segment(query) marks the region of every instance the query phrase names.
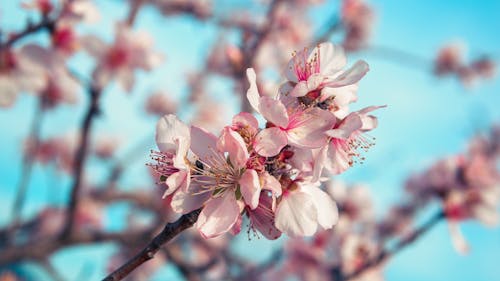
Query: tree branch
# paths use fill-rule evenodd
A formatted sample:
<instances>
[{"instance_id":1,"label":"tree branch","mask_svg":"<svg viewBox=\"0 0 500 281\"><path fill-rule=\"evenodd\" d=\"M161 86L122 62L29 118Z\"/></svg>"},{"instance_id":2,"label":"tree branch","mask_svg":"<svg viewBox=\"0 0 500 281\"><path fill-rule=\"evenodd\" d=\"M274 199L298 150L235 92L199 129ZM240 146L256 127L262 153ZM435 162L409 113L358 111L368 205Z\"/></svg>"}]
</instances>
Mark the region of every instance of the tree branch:
<instances>
[{"instance_id":1,"label":"tree branch","mask_svg":"<svg viewBox=\"0 0 500 281\"><path fill-rule=\"evenodd\" d=\"M9 48L19 40L29 35L45 29L48 30L52 30L54 27L56 20L57 19L52 19L48 17L44 16L39 23L34 24L30 22L28 22L28 23L24 30L21 31L17 33L10 35L8 39L4 42L0 44L0 51L2 51Z\"/></svg>"},{"instance_id":2,"label":"tree branch","mask_svg":"<svg viewBox=\"0 0 500 281\"><path fill-rule=\"evenodd\" d=\"M409 235L396 243L393 248L384 250L379 253L374 259L368 261L360 268L349 274L342 275L342 278L340 279L345 281L353 279L359 276L368 270L379 265L383 262L389 259L414 242L421 237L441 221L441 220L445 218L444 212L440 211L433 216L427 221L422 225L416 229ZM332 271L332 274L337 273L338 269L336 266Z\"/></svg>"},{"instance_id":3,"label":"tree branch","mask_svg":"<svg viewBox=\"0 0 500 281\"><path fill-rule=\"evenodd\" d=\"M22 212L31 175L34 162L33 161L33 156L30 151L25 151L22 161L21 176L14 203L11 210L12 218L12 224L15 228L19 222ZM33 116L29 136L29 141L33 141L33 147L31 148L35 154L38 150L40 141L40 133L42 122L44 116L44 112L41 100L39 101L36 106L35 112Z\"/></svg>"},{"instance_id":4,"label":"tree branch","mask_svg":"<svg viewBox=\"0 0 500 281\"><path fill-rule=\"evenodd\" d=\"M71 190L70 201L68 205L68 211L65 226L61 235L63 239L69 237L73 229L74 221L79 201L79 194L82 184L82 180L85 162L89 145L91 128L93 123L94 118L99 114L99 101L101 94L101 90L93 86L90 86L89 90L91 101L81 127L81 132L79 146L76 154L73 173L74 181Z\"/></svg>"},{"instance_id":5,"label":"tree branch","mask_svg":"<svg viewBox=\"0 0 500 281\"><path fill-rule=\"evenodd\" d=\"M147 261L153 258L155 254L159 251L162 245L168 242L184 230L194 225L202 209L198 209L182 216L176 221L172 223L167 223L162 231L151 240L145 248L119 268L102 280L105 281L116 281L121 280L129 274L135 269Z\"/></svg>"}]
</instances>

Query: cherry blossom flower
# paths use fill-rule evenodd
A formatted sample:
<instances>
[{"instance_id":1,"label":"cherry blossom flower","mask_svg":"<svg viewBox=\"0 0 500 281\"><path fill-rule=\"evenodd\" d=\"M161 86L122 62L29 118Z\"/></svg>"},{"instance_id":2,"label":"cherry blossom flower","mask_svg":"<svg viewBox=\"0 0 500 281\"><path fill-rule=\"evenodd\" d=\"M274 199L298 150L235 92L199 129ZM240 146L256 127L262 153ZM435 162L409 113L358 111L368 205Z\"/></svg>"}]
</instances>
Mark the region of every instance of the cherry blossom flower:
<instances>
[{"instance_id":1,"label":"cherry blossom flower","mask_svg":"<svg viewBox=\"0 0 500 281\"><path fill-rule=\"evenodd\" d=\"M305 182L295 181L289 188L285 190L276 211L276 227L290 237L311 236L319 229L331 229L338 219L338 211L335 203L330 196L320 189L317 184L313 184Z\"/></svg>"},{"instance_id":2,"label":"cherry blossom flower","mask_svg":"<svg viewBox=\"0 0 500 281\"><path fill-rule=\"evenodd\" d=\"M282 101L264 96L260 96L257 90L255 73L252 69L248 69L247 74L250 83L250 87L247 92L247 96L253 108L263 116L271 126L261 131L256 138L255 148L256 152L263 156L273 156L278 154L282 148L289 144L293 146L305 148L317 148L322 146L326 143L327 137L325 133L327 129L332 127L335 121L334 117L330 112L315 108L302 109L300 108L287 108Z\"/></svg>"},{"instance_id":3,"label":"cherry blossom flower","mask_svg":"<svg viewBox=\"0 0 500 281\"><path fill-rule=\"evenodd\" d=\"M145 106L146 112L150 114L155 115L161 116L175 113L177 110L177 103L169 98L167 94L160 92L156 92L151 95L147 98Z\"/></svg>"},{"instance_id":4,"label":"cherry blossom flower","mask_svg":"<svg viewBox=\"0 0 500 281\"><path fill-rule=\"evenodd\" d=\"M151 37L146 32L134 32L124 25L118 24L116 30L115 42L109 46L96 36L89 35L82 38L82 44L89 54L95 57L98 62L97 66L93 74L96 84L100 88L104 88L112 79L117 79L126 91L131 91L134 84L134 70L141 69L148 71L161 64L163 57L158 53L150 50L153 44Z\"/></svg>"},{"instance_id":5,"label":"cherry blossom flower","mask_svg":"<svg viewBox=\"0 0 500 281\"><path fill-rule=\"evenodd\" d=\"M30 45L17 49L6 49L0 51L0 107L11 107L15 101L18 94L22 92L37 93L47 85L44 69L33 59L37 56L33 53L33 49Z\"/></svg>"},{"instance_id":6,"label":"cherry blossom flower","mask_svg":"<svg viewBox=\"0 0 500 281\"><path fill-rule=\"evenodd\" d=\"M306 95L310 95L314 98L319 95L325 94L324 98L335 95L335 88L342 88L356 83L365 75L369 68L365 61L358 61L350 68L345 71L342 70L347 63L344 51L341 46L336 46L330 43L322 43L311 50L305 49L293 55L293 57L289 62L286 74L287 78L292 82L296 84L290 94L295 97L301 97ZM326 93L320 90L327 88Z\"/></svg>"}]
</instances>

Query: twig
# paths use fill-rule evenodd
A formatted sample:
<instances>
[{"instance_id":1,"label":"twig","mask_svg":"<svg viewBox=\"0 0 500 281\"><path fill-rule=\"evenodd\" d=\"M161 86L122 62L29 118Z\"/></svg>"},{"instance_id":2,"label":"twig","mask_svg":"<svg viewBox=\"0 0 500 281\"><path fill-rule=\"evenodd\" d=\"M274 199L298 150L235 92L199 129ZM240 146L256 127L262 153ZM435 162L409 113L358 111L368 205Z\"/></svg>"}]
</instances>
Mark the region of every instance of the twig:
<instances>
[{"instance_id":1,"label":"twig","mask_svg":"<svg viewBox=\"0 0 500 281\"><path fill-rule=\"evenodd\" d=\"M45 29L49 31L53 29L56 21L56 19L52 19L45 16L44 16L39 23L34 24L29 22L28 23L26 27L21 31L17 33L10 35L6 41L0 44L0 51L3 51L5 49L9 48L15 43L19 40L29 35Z\"/></svg>"},{"instance_id":2,"label":"twig","mask_svg":"<svg viewBox=\"0 0 500 281\"><path fill-rule=\"evenodd\" d=\"M342 23L339 19L336 13L331 16L329 21L326 23L322 29L324 30L313 42L312 46L315 46L323 42L328 41L329 41L330 37L338 30L342 28Z\"/></svg>"},{"instance_id":3,"label":"twig","mask_svg":"<svg viewBox=\"0 0 500 281\"><path fill-rule=\"evenodd\" d=\"M168 242L184 230L194 225L202 209L198 209L182 216L175 222L166 224L163 230L150 241L146 247L140 252L115 271L102 280L105 281L116 281L121 280L129 274L135 269L147 261L153 258L155 254L159 251L162 245Z\"/></svg>"},{"instance_id":4,"label":"twig","mask_svg":"<svg viewBox=\"0 0 500 281\"><path fill-rule=\"evenodd\" d=\"M71 235L72 229L73 231L74 220L78 206L79 200L79 194L82 184L82 180L85 162L88 153L87 152L89 145L91 128L93 123L94 118L99 114L99 101L101 94L101 90L94 87L90 86L89 90L91 99L89 107L82 124L79 146L76 154L73 173L74 181L71 190L70 201L68 205L68 211L64 228L60 238L64 239Z\"/></svg>"},{"instance_id":5,"label":"twig","mask_svg":"<svg viewBox=\"0 0 500 281\"><path fill-rule=\"evenodd\" d=\"M381 264L383 262L392 257L421 237L443 219L445 218L444 212L440 211L433 216L426 222L422 225L416 229L409 235L399 241L390 249L382 250L376 257L371 260L367 261L362 267L355 271L349 274L343 275L343 278L339 280L347 281L358 277L366 271ZM332 275L333 273L336 268L332 270Z\"/></svg>"},{"instance_id":6,"label":"twig","mask_svg":"<svg viewBox=\"0 0 500 281\"><path fill-rule=\"evenodd\" d=\"M420 68L426 71L431 70L434 63L430 60L409 52L395 48L386 46L380 46L370 45L372 46L367 46L360 49L359 52L370 54L381 58L396 62L407 66Z\"/></svg>"},{"instance_id":7,"label":"twig","mask_svg":"<svg viewBox=\"0 0 500 281\"><path fill-rule=\"evenodd\" d=\"M39 261L40 265L44 268L50 277L55 281L63 281L65 280L62 276L48 259L43 259Z\"/></svg>"},{"instance_id":8,"label":"twig","mask_svg":"<svg viewBox=\"0 0 500 281\"><path fill-rule=\"evenodd\" d=\"M130 5L130 9L127 17L126 22L129 27L133 26L134 23L136 19L138 13L143 4L144 0L133 0Z\"/></svg>"},{"instance_id":9,"label":"twig","mask_svg":"<svg viewBox=\"0 0 500 281\"><path fill-rule=\"evenodd\" d=\"M18 223L21 217L26 195L30 180L34 162L33 157L30 150L24 153L22 164L22 168L21 177L12 209L11 213L12 215L12 224L15 228ZM33 147L31 148L35 154L39 148L40 139L40 133L42 122L44 115L44 111L41 100L39 101L36 106L35 112L32 119L30 131L29 136L29 141L33 141Z\"/></svg>"}]
</instances>

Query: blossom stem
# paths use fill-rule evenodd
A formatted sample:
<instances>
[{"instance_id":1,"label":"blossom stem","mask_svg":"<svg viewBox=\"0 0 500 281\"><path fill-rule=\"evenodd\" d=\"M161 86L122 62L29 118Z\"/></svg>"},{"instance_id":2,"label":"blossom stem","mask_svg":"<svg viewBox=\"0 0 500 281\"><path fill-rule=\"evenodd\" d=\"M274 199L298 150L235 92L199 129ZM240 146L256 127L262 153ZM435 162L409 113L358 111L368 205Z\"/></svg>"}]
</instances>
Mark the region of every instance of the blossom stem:
<instances>
[{"instance_id":1,"label":"blossom stem","mask_svg":"<svg viewBox=\"0 0 500 281\"><path fill-rule=\"evenodd\" d=\"M73 173L74 181L71 190L70 201L68 205L68 211L66 219L65 226L61 235L63 239L69 237L73 231L74 221L79 202L79 194L82 184L82 178L83 178L85 162L87 157L92 125L94 118L99 114L99 102L101 94L101 89L90 86L89 90L91 101L81 127L81 132L79 145L76 153Z\"/></svg>"},{"instance_id":2,"label":"blossom stem","mask_svg":"<svg viewBox=\"0 0 500 281\"><path fill-rule=\"evenodd\" d=\"M442 211L439 211L430 218L430 219L420 226L412 231L409 235L403 238L395 244L392 248L383 250L374 258L366 262L362 267L355 271L349 274L343 275L340 280L348 281L347 280L355 279L368 270L379 265L385 261L391 258L405 248L410 245L418 239L422 237L426 233L446 217ZM337 268L334 268L331 273L336 272Z\"/></svg>"},{"instance_id":3,"label":"blossom stem","mask_svg":"<svg viewBox=\"0 0 500 281\"><path fill-rule=\"evenodd\" d=\"M10 36L9 37L5 42L1 43L0 44L0 51L10 48L13 45L18 41L23 38L27 36L37 32L45 29L49 31L53 29L56 21L55 19L52 19L46 16L43 16L39 23L34 24L30 22L28 22L27 26L21 31Z\"/></svg>"},{"instance_id":4,"label":"blossom stem","mask_svg":"<svg viewBox=\"0 0 500 281\"><path fill-rule=\"evenodd\" d=\"M186 229L194 225L202 209L198 209L182 216L176 221L172 223L167 223L162 231L151 240L144 249L112 273L102 280L105 281L116 281L121 280L129 274L135 269L147 261L153 258L156 253L161 249L161 246L168 242Z\"/></svg>"},{"instance_id":5,"label":"blossom stem","mask_svg":"<svg viewBox=\"0 0 500 281\"><path fill-rule=\"evenodd\" d=\"M37 104L36 107L31 124L29 136L29 141L33 141L32 153L29 151L25 152L22 161L22 168L21 177L12 209L12 224L15 228L18 224L22 214L22 210L24 205L29 184L33 168L33 154L38 150L40 142L40 133L44 115L44 111L41 99Z\"/></svg>"}]
</instances>

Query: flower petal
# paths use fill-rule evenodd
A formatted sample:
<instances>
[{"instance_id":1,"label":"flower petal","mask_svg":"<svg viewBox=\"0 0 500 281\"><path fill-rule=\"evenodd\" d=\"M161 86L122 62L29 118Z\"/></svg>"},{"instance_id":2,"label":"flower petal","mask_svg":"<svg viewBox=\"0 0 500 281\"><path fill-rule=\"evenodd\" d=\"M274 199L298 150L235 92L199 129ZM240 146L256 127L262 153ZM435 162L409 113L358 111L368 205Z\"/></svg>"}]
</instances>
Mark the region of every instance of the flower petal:
<instances>
[{"instance_id":1,"label":"flower petal","mask_svg":"<svg viewBox=\"0 0 500 281\"><path fill-rule=\"evenodd\" d=\"M259 94L256 82L256 74L253 68L249 68L246 70L246 74L249 84L249 88L247 91L247 98L250 104L256 112L259 112L259 104L260 94Z\"/></svg>"},{"instance_id":2,"label":"flower petal","mask_svg":"<svg viewBox=\"0 0 500 281\"><path fill-rule=\"evenodd\" d=\"M181 170L169 176L166 180L166 184L167 188L164 193L162 198L164 199L166 197L181 187L186 181L187 172Z\"/></svg>"},{"instance_id":3,"label":"flower petal","mask_svg":"<svg viewBox=\"0 0 500 281\"><path fill-rule=\"evenodd\" d=\"M325 82L324 87L341 87L349 85L356 83L368 72L369 68L368 64L364 61L361 60L356 62L353 66L344 72L344 73L337 77Z\"/></svg>"},{"instance_id":4,"label":"flower petal","mask_svg":"<svg viewBox=\"0 0 500 281\"><path fill-rule=\"evenodd\" d=\"M287 137L286 133L281 130L282 129L275 127L265 129L258 133L255 139L254 148L257 153L262 156L269 157L277 155L281 150L281 149L287 145Z\"/></svg>"},{"instance_id":5,"label":"flower petal","mask_svg":"<svg viewBox=\"0 0 500 281\"><path fill-rule=\"evenodd\" d=\"M246 204L253 210L258 206L261 189L259 177L256 171L252 169L247 169L242 175L239 181L241 193Z\"/></svg>"},{"instance_id":6,"label":"flower petal","mask_svg":"<svg viewBox=\"0 0 500 281\"><path fill-rule=\"evenodd\" d=\"M205 205L199 216L196 226L200 233L205 238L212 238L220 235L230 230L237 221L240 214L240 210L233 192L227 192L223 196L210 199Z\"/></svg>"},{"instance_id":7,"label":"flower petal","mask_svg":"<svg viewBox=\"0 0 500 281\"><path fill-rule=\"evenodd\" d=\"M325 42L319 44L311 53L308 59L310 62L313 58L316 52L319 56L320 68L320 72L325 76L329 75L333 75L343 69L347 63L347 59L343 47L338 45L335 45L329 42Z\"/></svg>"},{"instance_id":8,"label":"flower petal","mask_svg":"<svg viewBox=\"0 0 500 281\"><path fill-rule=\"evenodd\" d=\"M171 203L172 209L177 213L185 214L192 211L202 207L205 202L210 198L211 194L210 192L200 192L203 191L200 187L194 188L192 183L189 191L182 189L178 189L173 196Z\"/></svg>"},{"instance_id":9,"label":"flower petal","mask_svg":"<svg viewBox=\"0 0 500 281\"><path fill-rule=\"evenodd\" d=\"M313 202L317 209L317 221L319 225L325 229L329 229L333 227L337 222L339 217L338 213L338 209L335 203L329 195L318 187L311 185L310 186L306 186L303 190L308 193L313 197Z\"/></svg>"},{"instance_id":10,"label":"flower petal","mask_svg":"<svg viewBox=\"0 0 500 281\"><path fill-rule=\"evenodd\" d=\"M310 108L290 122L290 128L286 131L289 144L301 148L318 148L326 144L327 138L326 131L332 128L336 120L333 114L328 111L322 110L318 108Z\"/></svg>"},{"instance_id":11,"label":"flower petal","mask_svg":"<svg viewBox=\"0 0 500 281\"><path fill-rule=\"evenodd\" d=\"M174 152L177 148L175 140L181 137L188 143L190 143L190 134L189 127L179 120L175 115L170 114L162 117L158 122L156 128L156 142L159 149L164 152ZM180 153L184 155L188 152L187 151L184 153Z\"/></svg>"},{"instance_id":12,"label":"flower petal","mask_svg":"<svg viewBox=\"0 0 500 281\"><path fill-rule=\"evenodd\" d=\"M232 124L238 126L242 127L249 126L249 127L257 129L259 126L258 121L253 114L246 112L241 112L233 117L232 122Z\"/></svg>"},{"instance_id":13,"label":"flower petal","mask_svg":"<svg viewBox=\"0 0 500 281\"><path fill-rule=\"evenodd\" d=\"M214 156L214 153L217 153L217 137L211 133L201 128L195 126L191 126L191 139L192 137L191 148L192 152L197 156L203 161L209 159Z\"/></svg>"},{"instance_id":14,"label":"flower petal","mask_svg":"<svg viewBox=\"0 0 500 281\"><path fill-rule=\"evenodd\" d=\"M234 131L229 127L225 127L223 130L221 135L217 142L217 147L220 152L228 152L230 161L233 166L237 169L240 169L246 166L246 163L249 157L249 154L245 143L242 137L238 133Z\"/></svg>"},{"instance_id":15,"label":"flower petal","mask_svg":"<svg viewBox=\"0 0 500 281\"><path fill-rule=\"evenodd\" d=\"M276 228L291 237L311 236L316 232L318 224L317 223L317 210L315 205L314 205L312 196L302 191L296 190L283 195L281 201L276 210L276 215L275 224Z\"/></svg>"},{"instance_id":16,"label":"flower petal","mask_svg":"<svg viewBox=\"0 0 500 281\"><path fill-rule=\"evenodd\" d=\"M289 120L288 114L286 108L282 102L269 97L261 97L259 105L259 111L264 118L268 121L280 127L285 128L288 126Z\"/></svg>"}]
</instances>

